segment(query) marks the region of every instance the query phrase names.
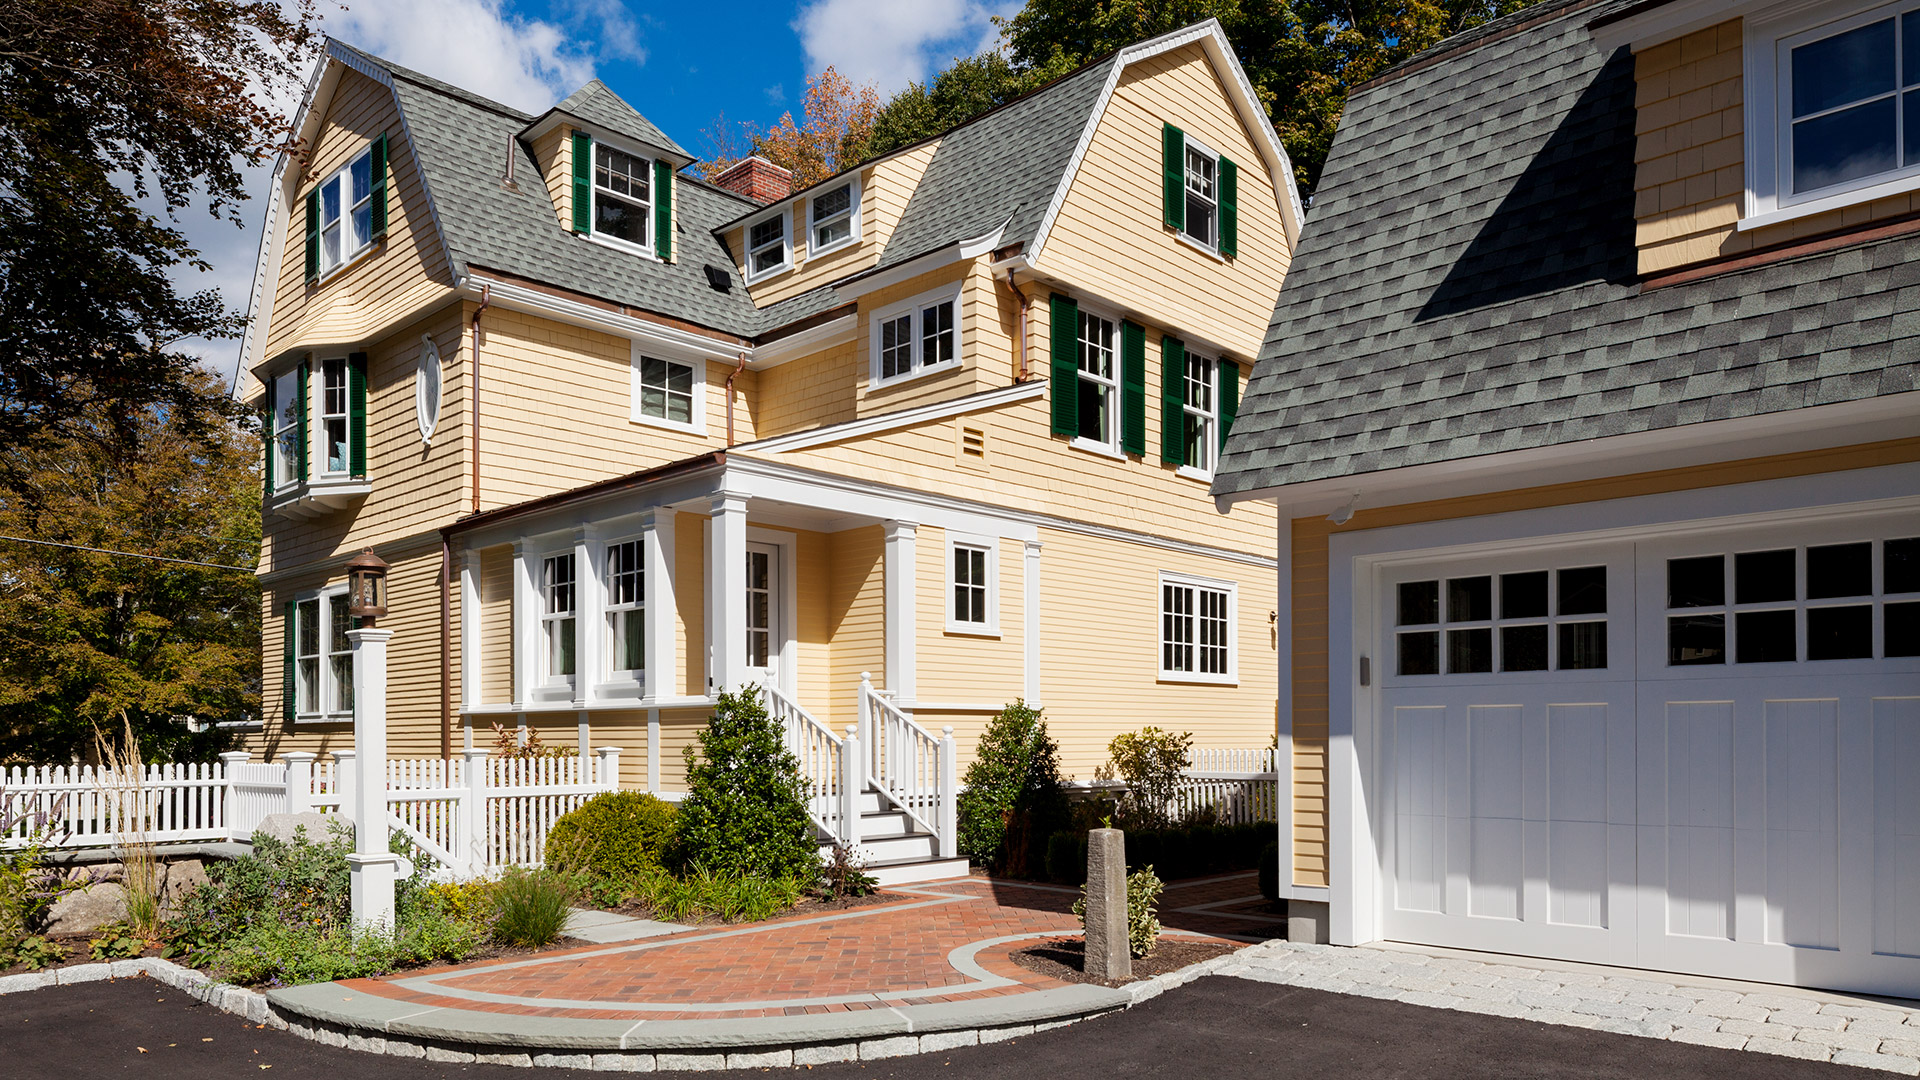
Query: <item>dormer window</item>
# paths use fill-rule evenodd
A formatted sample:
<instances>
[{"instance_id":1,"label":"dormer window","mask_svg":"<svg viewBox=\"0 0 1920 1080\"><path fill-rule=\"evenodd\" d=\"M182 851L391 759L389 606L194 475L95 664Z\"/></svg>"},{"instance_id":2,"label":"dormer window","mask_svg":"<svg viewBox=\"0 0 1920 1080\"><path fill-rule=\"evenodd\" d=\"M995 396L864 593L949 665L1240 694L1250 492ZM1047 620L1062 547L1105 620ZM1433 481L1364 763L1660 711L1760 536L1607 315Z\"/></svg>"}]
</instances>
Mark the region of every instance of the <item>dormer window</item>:
<instances>
[{"instance_id":1,"label":"dormer window","mask_svg":"<svg viewBox=\"0 0 1920 1080\"><path fill-rule=\"evenodd\" d=\"M854 242L858 224L859 189L855 181L850 180L810 198L811 232L809 243L809 256L820 254Z\"/></svg>"},{"instance_id":2,"label":"dormer window","mask_svg":"<svg viewBox=\"0 0 1920 1080\"><path fill-rule=\"evenodd\" d=\"M387 144L385 135L378 136L367 148L307 193L306 278L310 283L337 270L368 251L387 228L386 199Z\"/></svg>"},{"instance_id":3,"label":"dormer window","mask_svg":"<svg viewBox=\"0 0 1920 1080\"><path fill-rule=\"evenodd\" d=\"M792 252L788 239L786 213L782 211L747 226L748 280L756 280L788 268Z\"/></svg>"},{"instance_id":4,"label":"dormer window","mask_svg":"<svg viewBox=\"0 0 1920 1080\"><path fill-rule=\"evenodd\" d=\"M1212 248L1217 244L1216 228L1218 199L1217 186L1218 156L1189 138L1185 148L1185 219L1182 232L1201 246Z\"/></svg>"},{"instance_id":5,"label":"dormer window","mask_svg":"<svg viewBox=\"0 0 1920 1080\"><path fill-rule=\"evenodd\" d=\"M593 192L593 231L643 248L649 244L649 225L651 218L650 162L603 144L594 145L595 158Z\"/></svg>"}]
</instances>

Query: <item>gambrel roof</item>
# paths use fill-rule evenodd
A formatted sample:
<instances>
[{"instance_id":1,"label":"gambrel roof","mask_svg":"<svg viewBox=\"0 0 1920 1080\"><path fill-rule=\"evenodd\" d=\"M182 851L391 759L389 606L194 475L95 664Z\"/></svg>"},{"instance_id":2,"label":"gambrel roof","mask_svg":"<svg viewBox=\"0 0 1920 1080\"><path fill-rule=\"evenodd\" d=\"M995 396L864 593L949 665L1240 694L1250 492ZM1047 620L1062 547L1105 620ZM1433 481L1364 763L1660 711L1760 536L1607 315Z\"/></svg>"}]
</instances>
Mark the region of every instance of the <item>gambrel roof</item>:
<instances>
[{"instance_id":1,"label":"gambrel roof","mask_svg":"<svg viewBox=\"0 0 1920 1080\"><path fill-rule=\"evenodd\" d=\"M1920 380L1920 351L1912 347L1920 302L1920 238L1894 237L1646 289L1635 272L1635 59L1624 47L1605 55L1592 44L1588 25L1632 0L1550 0L1451 40L1356 89L1348 105L1213 487L1228 499L1282 487L1731 419L1756 417L1913 391Z\"/></svg>"}]
</instances>

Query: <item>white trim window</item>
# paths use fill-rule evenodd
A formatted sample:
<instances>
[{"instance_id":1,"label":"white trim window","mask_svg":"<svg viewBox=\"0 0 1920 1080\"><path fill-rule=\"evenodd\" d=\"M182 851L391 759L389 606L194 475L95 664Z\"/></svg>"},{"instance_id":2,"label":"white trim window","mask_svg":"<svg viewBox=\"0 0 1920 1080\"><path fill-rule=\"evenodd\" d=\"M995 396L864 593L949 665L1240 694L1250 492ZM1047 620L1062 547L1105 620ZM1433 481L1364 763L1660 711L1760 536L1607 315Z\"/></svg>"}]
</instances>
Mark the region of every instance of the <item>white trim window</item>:
<instances>
[{"instance_id":1,"label":"white trim window","mask_svg":"<svg viewBox=\"0 0 1920 1080\"><path fill-rule=\"evenodd\" d=\"M608 670L617 678L643 680L645 665L645 577L644 547L639 539L608 544L607 569Z\"/></svg>"},{"instance_id":2,"label":"white trim window","mask_svg":"<svg viewBox=\"0 0 1920 1080\"><path fill-rule=\"evenodd\" d=\"M1185 210L1182 234L1196 243L1210 250L1217 249L1219 237L1219 155L1187 135L1184 141L1185 173Z\"/></svg>"},{"instance_id":3,"label":"white trim window","mask_svg":"<svg viewBox=\"0 0 1920 1080\"><path fill-rule=\"evenodd\" d=\"M695 384L696 373L694 365L660 358L642 357L639 362L638 410L642 417L664 421L674 425L690 427L694 424Z\"/></svg>"},{"instance_id":4,"label":"white trim window","mask_svg":"<svg viewBox=\"0 0 1920 1080\"><path fill-rule=\"evenodd\" d=\"M998 611L998 544L993 538L950 534L947 539L948 596L946 628L948 632L995 637L1000 633Z\"/></svg>"},{"instance_id":5,"label":"white trim window","mask_svg":"<svg viewBox=\"0 0 1920 1080\"><path fill-rule=\"evenodd\" d=\"M960 355L960 285L956 283L880 309L871 319L872 339L871 381L877 385L958 367Z\"/></svg>"},{"instance_id":6,"label":"white trim window","mask_svg":"<svg viewBox=\"0 0 1920 1080\"><path fill-rule=\"evenodd\" d=\"M752 283L789 269L792 263L792 248L787 209L783 209L758 220L749 222L742 227L746 246L747 282Z\"/></svg>"},{"instance_id":7,"label":"white trim window","mask_svg":"<svg viewBox=\"0 0 1920 1080\"><path fill-rule=\"evenodd\" d=\"M1116 322L1082 308L1079 313L1078 398L1078 433L1073 445L1116 456L1120 455L1119 377L1117 352L1118 334Z\"/></svg>"},{"instance_id":8,"label":"white trim window","mask_svg":"<svg viewBox=\"0 0 1920 1080\"><path fill-rule=\"evenodd\" d=\"M571 551L543 558L540 582L542 648L542 680L547 685L571 684L577 671L577 597L576 556Z\"/></svg>"},{"instance_id":9,"label":"white trim window","mask_svg":"<svg viewBox=\"0 0 1920 1080\"><path fill-rule=\"evenodd\" d=\"M1160 679L1171 681L1237 684L1237 661L1233 632L1237 603L1237 586L1231 582L1163 573L1160 577Z\"/></svg>"},{"instance_id":10,"label":"white trim window","mask_svg":"<svg viewBox=\"0 0 1920 1080\"><path fill-rule=\"evenodd\" d=\"M810 231L807 256L812 257L854 244L858 240L860 225L859 215L861 188L855 178L809 197Z\"/></svg>"},{"instance_id":11,"label":"white trim window","mask_svg":"<svg viewBox=\"0 0 1920 1080\"><path fill-rule=\"evenodd\" d=\"M1832 2L1781 21L1749 25L1745 43L1750 91L1747 100L1749 215L1744 228L1864 202L1920 187L1920 2L1905 0L1854 13Z\"/></svg>"},{"instance_id":12,"label":"white trim window","mask_svg":"<svg viewBox=\"0 0 1920 1080\"><path fill-rule=\"evenodd\" d=\"M301 378L296 370L272 379L272 415L275 427L272 437L276 440L273 465L274 473L273 479L276 490L295 484L299 479L301 447L300 442L300 391Z\"/></svg>"},{"instance_id":13,"label":"white trim window","mask_svg":"<svg viewBox=\"0 0 1920 1080\"><path fill-rule=\"evenodd\" d=\"M325 180L319 187L319 272L324 275L348 263L372 245L372 151L370 147Z\"/></svg>"},{"instance_id":14,"label":"white trim window","mask_svg":"<svg viewBox=\"0 0 1920 1080\"><path fill-rule=\"evenodd\" d=\"M635 246L647 254L653 254L651 235L653 216L652 181L653 165L650 160L607 145L596 140L593 144L594 160L592 191L593 203L593 234Z\"/></svg>"},{"instance_id":15,"label":"white trim window","mask_svg":"<svg viewBox=\"0 0 1920 1080\"><path fill-rule=\"evenodd\" d=\"M348 363L345 358L326 358L321 363L320 433L322 438L321 455L326 475L347 474L351 468L350 447L349 384Z\"/></svg>"},{"instance_id":16,"label":"white trim window","mask_svg":"<svg viewBox=\"0 0 1920 1080\"><path fill-rule=\"evenodd\" d=\"M355 626L349 613L345 589L333 589L299 598L295 605L294 636L296 719L309 721L350 720L353 714L352 644L346 633Z\"/></svg>"},{"instance_id":17,"label":"white trim window","mask_svg":"<svg viewBox=\"0 0 1920 1080\"><path fill-rule=\"evenodd\" d=\"M1217 432L1219 420L1218 365L1214 359L1187 353L1186 370L1183 382L1183 438L1185 463L1180 470L1182 474L1210 480L1214 468L1219 439Z\"/></svg>"}]
</instances>

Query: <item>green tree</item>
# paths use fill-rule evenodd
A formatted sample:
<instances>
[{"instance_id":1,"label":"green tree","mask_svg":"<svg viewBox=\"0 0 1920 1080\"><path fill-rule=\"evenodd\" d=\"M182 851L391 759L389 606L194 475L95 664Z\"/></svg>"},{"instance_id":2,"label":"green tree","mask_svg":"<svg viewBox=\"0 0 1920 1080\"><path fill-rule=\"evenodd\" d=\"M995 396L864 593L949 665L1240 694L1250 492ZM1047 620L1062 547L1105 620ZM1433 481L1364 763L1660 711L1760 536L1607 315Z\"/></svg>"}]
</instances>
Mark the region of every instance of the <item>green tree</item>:
<instances>
[{"instance_id":1,"label":"green tree","mask_svg":"<svg viewBox=\"0 0 1920 1080\"><path fill-rule=\"evenodd\" d=\"M1046 58L1034 65L1017 65L1003 52L990 50L973 57L955 59L952 65L925 83L914 82L894 95L876 116L867 149L869 156L879 156L937 134L1023 95L1072 70L1073 65L1062 56Z\"/></svg>"},{"instance_id":2,"label":"green tree","mask_svg":"<svg viewBox=\"0 0 1920 1080\"><path fill-rule=\"evenodd\" d=\"M709 723L698 735L698 751L691 745L683 749L688 771L687 796L680 806L678 835L684 861L715 875L805 879L809 884L818 873L819 860L812 822L806 810L804 780L779 724L769 717L757 687L748 687L736 693L722 693Z\"/></svg>"},{"instance_id":3,"label":"green tree","mask_svg":"<svg viewBox=\"0 0 1920 1080\"><path fill-rule=\"evenodd\" d=\"M179 211L202 199L210 213L240 224L246 169L291 146L292 133L271 100L274 91L295 88L314 41L311 0L0 0L0 446L17 446L38 434L119 435L141 409L161 405L181 424L222 422L191 376L195 360L175 346L183 337L235 338L243 325L212 290L183 295L170 276L183 266L209 269L171 221ZM141 207L157 201L168 221Z\"/></svg>"},{"instance_id":4,"label":"green tree","mask_svg":"<svg viewBox=\"0 0 1920 1080\"><path fill-rule=\"evenodd\" d=\"M184 376L189 408L155 404L128 416L110 414L99 404L66 425L78 430L8 446L0 456L0 535L74 546L62 547L0 539L0 761L62 761L93 746L93 725L117 731L124 716L154 760L206 759L226 746L223 731L190 732L184 718L203 724L258 718L260 592L252 573L260 544L258 437L230 403L220 379L194 370ZM141 553L182 562L106 554L81 548Z\"/></svg>"},{"instance_id":5,"label":"green tree","mask_svg":"<svg viewBox=\"0 0 1920 1080\"><path fill-rule=\"evenodd\" d=\"M1006 707L990 721L976 748L974 760L967 768L957 806L959 851L971 860L999 871L1037 876L1043 869L1046 839L1067 821L1067 806L1059 770L1058 747L1048 733L1042 712L1026 705L1022 699Z\"/></svg>"}]
</instances>

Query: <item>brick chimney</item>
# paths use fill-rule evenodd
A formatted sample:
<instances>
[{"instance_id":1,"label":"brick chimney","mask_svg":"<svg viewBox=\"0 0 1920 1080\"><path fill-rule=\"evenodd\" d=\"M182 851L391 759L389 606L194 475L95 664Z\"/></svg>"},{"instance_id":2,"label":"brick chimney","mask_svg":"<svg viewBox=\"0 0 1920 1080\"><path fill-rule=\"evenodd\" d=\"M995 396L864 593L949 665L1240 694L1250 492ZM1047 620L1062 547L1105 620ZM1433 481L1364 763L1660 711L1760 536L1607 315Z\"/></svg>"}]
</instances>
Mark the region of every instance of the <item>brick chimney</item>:
<instances>
[{"instance_id":1,"label":"brick chimney","mask_svg":"<svg viewBox=\"0 0 1920 1080\"><path fill-rule=\"evenodd\" d=\"M714 178L712 182L718 186L731 190L764 205L783 199L791 193L792 172L756 155L748 157Z\"/></svg>"}]
</instances>

